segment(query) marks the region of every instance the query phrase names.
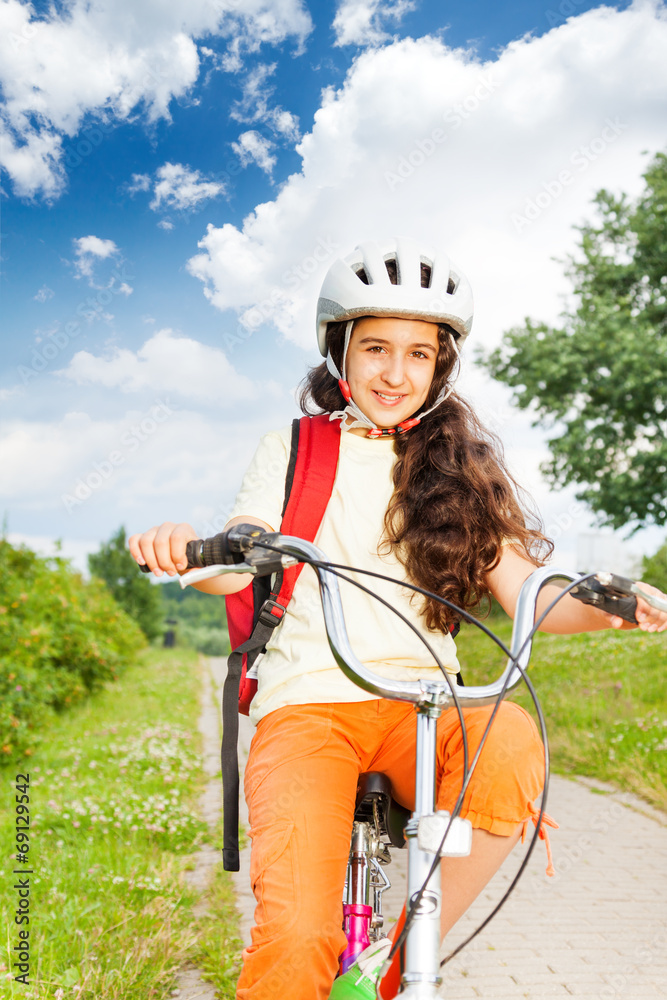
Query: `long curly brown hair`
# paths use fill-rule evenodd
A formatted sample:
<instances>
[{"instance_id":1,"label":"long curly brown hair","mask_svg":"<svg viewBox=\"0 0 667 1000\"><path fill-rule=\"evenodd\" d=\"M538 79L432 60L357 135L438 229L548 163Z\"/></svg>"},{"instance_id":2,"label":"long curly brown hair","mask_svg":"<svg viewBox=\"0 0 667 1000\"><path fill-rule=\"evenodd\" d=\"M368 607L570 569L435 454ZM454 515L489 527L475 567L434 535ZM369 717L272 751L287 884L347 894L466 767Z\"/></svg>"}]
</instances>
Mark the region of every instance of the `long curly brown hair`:
<instances>
[{"instance_id":1,"label":"long curly brown hair","mask_svg":"<svg viewBox=\"0 0 667 1000\"><path fill-rule=\"evenodd\" d=\"M394 490L385 518L382 547L393 549L406 571L408 579L471 612L481 612L491 602L484 575L499 562L502 540L507 538L537 565L542 565L553 549L553 543L542 534L536 513L505 465L502 447L497 437L481 425L470 405L454 392L418 425L393 440L397 459L393 472ZM334 378L323 363L311 369L301 384L299 402L303 413L311 415L344 409L346 403ZM442 325L438 330L439 348L432 384L422 410L430 408L458 363L450 328ZM459 616L429 597L424 599L423 612L428 629L446 630ZM330 323L326 341L340 371L346 323Z\"/></svg>"}]
</instances>

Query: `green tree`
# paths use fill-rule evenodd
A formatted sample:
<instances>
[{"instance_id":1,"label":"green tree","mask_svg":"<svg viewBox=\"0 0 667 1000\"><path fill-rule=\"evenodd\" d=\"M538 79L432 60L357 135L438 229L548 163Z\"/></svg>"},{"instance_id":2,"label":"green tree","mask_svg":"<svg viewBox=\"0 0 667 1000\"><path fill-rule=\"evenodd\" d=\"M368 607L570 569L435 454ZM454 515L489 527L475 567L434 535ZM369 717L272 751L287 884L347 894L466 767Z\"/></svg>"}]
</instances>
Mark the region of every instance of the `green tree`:
<instances>
[{"instance_id":1,"label":"green tree","mask_svg":"<svg viewBox=\"0 0 667 1000\"><path fill-rule=\"evenodd\" d=\"M92 575L103 580L115 599L131 618L135 620L150 641L162 635L164 612L160 588L151 584L150 579L139 571L137 564L129 552L124 527L120 527L114 536L100 548L99 552L88 556L89 569Z\"/></svg>"},{"instance_id":2,"label":"green tree","mask_svg":"<svg viewBox=\"0 0 667 1000\"><path fill-rule=\"evenodd\" d=\"M667 542L665 542L657 552L652 557L643 557L642 578L643 579L667 593Z\"/></svg>"},{"instance_id":3,"label":"green tree","mask_svg":"<svg viewBox=\"0 0 667 1000\"><path fill-rule=\"evenodd\" d=\"M601 189L594 199L598 218L579 227L579 251L567 259L567 273L573 284L574 310L565 313L558 328L527 318L524 325L505 332L501 346L481 361L491 374L514 390L514 400L521 409L533 408L536 424L555 430L548 442L551 456L542 469L552 486L563 487L572 483L583 487L578 494L599 516L601 523L617 527L667 523L667 154L658 153L644 174L645 188L636 202Z\"/></svg>"}]
</instances>

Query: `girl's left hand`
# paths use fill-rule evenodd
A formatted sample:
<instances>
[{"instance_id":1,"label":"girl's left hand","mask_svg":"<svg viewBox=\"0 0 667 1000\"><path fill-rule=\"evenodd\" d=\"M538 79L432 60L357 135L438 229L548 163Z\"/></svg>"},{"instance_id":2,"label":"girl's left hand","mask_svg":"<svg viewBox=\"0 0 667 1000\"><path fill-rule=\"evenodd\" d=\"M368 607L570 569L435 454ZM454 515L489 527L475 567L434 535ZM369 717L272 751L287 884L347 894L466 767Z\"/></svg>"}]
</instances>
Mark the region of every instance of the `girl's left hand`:
<instances>
[{"instance_id":1,"label":"girl's left hand","mask_svg":"<svg viewBox=\"0 0 667 1000\"><path fill-rule=\"evenodd\" d=\"M638 622L638 626L626 621L621 617L615 616L610 616L610 624L612 628L623 630L640 629L647 632L662 632L667 630L667 612L656 609L637 596L637 608L635 616ZM638 585L646 592L667 600L667 596L657 588L638 580Z\"/></svg>"}]
</instances>

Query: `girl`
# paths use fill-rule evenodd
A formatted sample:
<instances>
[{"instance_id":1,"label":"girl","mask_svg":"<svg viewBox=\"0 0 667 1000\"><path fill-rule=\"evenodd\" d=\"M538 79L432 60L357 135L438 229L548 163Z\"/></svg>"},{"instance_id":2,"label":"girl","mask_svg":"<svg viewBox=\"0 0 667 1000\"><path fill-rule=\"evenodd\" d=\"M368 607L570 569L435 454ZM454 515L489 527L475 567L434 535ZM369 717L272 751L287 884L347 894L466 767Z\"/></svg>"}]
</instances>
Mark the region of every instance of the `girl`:
<instances>
[{"instance_id":1,"label":"girl","mask_svg":"<svg viewBox=\"0 0 667 1000\"><path fill-rule=\"evenodd\" d=\"M522 582L551 553L551 543L529 523L497 446L454 390L459 352L472 326L472 297L467 279L443 254L404 238L364 244L329 268L318 303L317 342L326 361L307 375L301 396L301 409L340 421L340 447L335 486L315 542L331 560L411 580L471 611L491 594L511 616ZM237 997L243 1000L289 996L293 1000L327 1000L346 941L341 928L341 902L358 774L369 769L388 774L396 800L413 807L415 718L411 705L381 700L353 685L335 665L324 632L315 574L307 569L299 576L288 611L258 665L258 691L250 711L257 726L244 776L252 839L251 877L257 902L251 946L245 950ZM532 719L517 705L505 701L495 721L461 809L474 828L470 857L443 860L442 933L448 932L499 867L537 811L534 802L542 787L543 749ZM342 594L347 627L356 656L376 672L398 679L439 678L438 667L404 624L356 588ZM288 429L264 436L246 474L229 524L254 523L269 531L279 531L291 435ZM451 613L431 599L420 604L399 586L374 580L372 586L422 629L450 673L458 672ZM129 539L131 553L158 575L184 572L186 543L198 535L190 525L167 523ZM462 782L462 748L456 711L450 708L438 722L438 808L451 810ZM566 633L633 626L566 596L548 616L542 630ZM491 708L465 710L470 754L474 754ZM231 594L248 585L250 577L229 575L198 585L208 593ZM638 601L639 629L667 629L667 616ZM356 985L360 996L376 996L372 972ZM553 587L543 590L537 613L555 596Z\"/></svg>"}]
</instances>

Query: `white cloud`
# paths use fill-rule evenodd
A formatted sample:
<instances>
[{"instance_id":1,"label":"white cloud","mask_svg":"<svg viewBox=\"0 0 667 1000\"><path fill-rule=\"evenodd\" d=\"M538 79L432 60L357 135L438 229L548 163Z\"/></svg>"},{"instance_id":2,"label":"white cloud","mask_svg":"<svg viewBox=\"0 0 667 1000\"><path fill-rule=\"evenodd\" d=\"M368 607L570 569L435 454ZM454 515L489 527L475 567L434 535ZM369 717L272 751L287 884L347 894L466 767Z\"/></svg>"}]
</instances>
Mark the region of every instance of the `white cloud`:
<instances>
[{"instance_id":1,"label":"white cloud","mask_svg":"<svg viewBox=\"0 0 667 1000\"><path fill-rule=\"evenodd\" d=\"M129 297L133 292L133 288L126 282L122 282L118 289L119 293Z\"/></svg>"},{"instance_id":2,"label":"white cloud","mask_svg":"<svg viewBox=\"0 0 667 1000\"><path fill-rule=\"evenodd\" d=\"M243 91L242 98L234 102L231 109L231 117L239 121L256 121L262 119L267 114L268 106L268 100L275 90L275 85L269 82L277 67L276 63L269 64L258 64L247 74L243 82Z\"/></svg>"},{"instance_id":3,"label":"white cloud","mask_svg":"<svg viewBox=\"0 0 667 1000\"><path fill-rule=\"evenodd\" d=\"M8 537L13 544L23 542L45 554L54 554L46 534L63 540L62 555L75 558L76 566L86 571L88 552L95 551L122 523L130 535L166 521L189 522L203 538L223 527L251 453L264 429L267 412L225 413L221 419L175 406L169 397L148 397L141 407L119 412L115 419L98 419L85 413L68 413L60 419L40 422L8 421L0 425L0 461L3 467L2 498L11 522L29 519L49 526L37 536L13 532ZM24 513L14 520L11 510L21 509ZM71 501L83 496L80 505ZM277 418L286 425L290 418Z\"/></svg>"},{"instance_id":4,"label":"white cloud","mask_svg":"<svg viewBox=\"0 0 667 1000\"><path fill-rule=\"evenodd\" d=\"M276 108L272 111L270 122L275 131L285 137L287 140L296 142L300 138L299 121L299 117L284 109Z\"/></svg>"},{"instance_id":5,"label":"white cloud","mask_svg":"<svg viewBox=\"0 0 667 1000\"><path fill-rule=\"evenodd\" d=\"M168 118L171 101L189 92L199 76L199 59L195 38L217 36L225 41L237 69L241 69L244 54L292 38L300 48L313 25L302 0L244 0L243 5L207 0L170 0L168 4L142 0L102 0L92 5L86 0L74 0L37 16L32 5L21 0L4 0L0 5L0 88L5 96L0 108L1 161L10 176L16 193L25 198L40 194L52 201L60 195L66 183L67 140L77 135L85 117L95 116L108 125L142 115L150 122Z\"/></svg>"},{"instance_id":6,"label":"white cloud","mask_svg":"<svg viewBox=\"0 0 667 1000\"><path fill-rule=\"evenodd\" d=\"M269 152L275 147L273 142L255 131L248 131L239 135L239 141L232 143L232 147L239 158L242 165L247 166L249 162L254 162L264 171L270 175L277 158Z\"/></svg>"},{"instance_id":7,"label":"white cloud","mask_svg":"<svg viewBox=\"0 0 667 1000\"><path fill-rule=\"evenodd\" d=\"M74 263L78 277L92 278L95 261L99 259L106 259L117 254L120 250L112 239L104 239L91 235L73 239L76 259Z\"/></svg>"},{"instance_id":8,"label":"white cloud","mask_svg":"<svg viewBox=\"0 0 667 1000\"><path fill-rule=\"evenodd\" d=\"M242 98L233 103L230 113L231 117L240 122L255 123L262 122L285 141L296 142L300 137L298 116L284 109L279 105L270 106L270 100L276 87L269 82L276 69L276 63L270 64L258 64L244 78Z\"/></svg>"},{"instance_id":9,"label":"white cloud","mask_svg":"<svg viewBox=\"0 0 667 1000\"><path fill-rule=\"evenodd\" d=\"M24 395L25 391L24 387L16 385L16 386L0 388L0 403L3 403L15 397L22 396Z\"/></svg>"},{"instance_id":10,"label":"white cloud","mask_svg":"<svg viewBox=\"0 0 667 1000\"><path fill-rule=\"evenodd\" d=\"M297 42L297 53L302 52L305 39L312 29L312 22L305 4L298 0L241 0L233 0L227 5L228 15L220 29L220 33L229 39L228 49L223 60L223 67L230 72L238 72L242 67L244 54L258 52L262 44L276 44L289 36L293 36ZM243 9L233 13L229 8L238 7Z\"/></svg>"},{"instance_id":11,"label":"white cloud","mask_svg":"<svg viewBox=\"0 0 667 1000\"><path fill-rule=\"evenodd\" d=\"M133 173L131 181L127 186L128 192L132 195L139 192L149 191L151 182L150 175Z\"/></svg>"},{"instance_id":12,"label":"white cloud","mask_svg":"<svg viewBox=\"0 0 667 1000\"><path fill-rule=\"evenodd\" d=\"M202 344L190 338L174 334L170 329L162 329L156 333L136 352L126 349L117 349L111 354L101 358L87 351L76 352L67 368L56 373L79 385L92 384L119 389L123 392L174 392L182 396L216 402L223 406L242 401L251 401L258 394L256 385L236 371L223 351Z\"/></svg>"},{"instance_id":13,"label":"white cloud","mask_svg":"<svg viewBox=\"0 0 667 1000\"><path fill-rule=\"evenodd\" d=\"M158 228L160 228L166 231L170 231L174 229L174 225L170 220L162 219L157 224Z\"/></svg>"},{"instance_id":14,"label":"white cloud","mask_svg":"<svg viewBox=\"0 0 667 1000\"><path fill-rule=\"evenodd\" d=\"M312 309L324 271L333 258L366 238L400 232L443 245L469 274L476 294L477 315L470 343L495 343L502 331L528 314L554 320L562 309L560 295L567 287L562 265L552 259L573 250L577 234L571 228L591 213L590 200L600 186L637 193L646 159L642 151L662 148L667 107L667 19L664 6L639 3L624 11L604 7L588 11L543 36L514 42L487 63L432 38L406 39L358 56L339 91L327 90L311 131L298 146L303 168L286 179L275 199L257 206L240 225L209 226L188 266L215 306L245 315L256 306L284 335L308 348L313 344ZM536 199L547 206L517 232L516 221ZM564 185L557 178L566 168L571 176Z\"/></svg>"},{"instance_id":15,"label":"white cloud","mask_svg":"<svg viewBox=\"0 0 667 1000\"><path fill-rule=\"evenodd\" d=\"M333 24L336 35L335 45L340 46L352 44L358 46L379 45L390 37L383 29L383 22L391 20L398 23L405 14L416 7L414 0L342 0L336 14Z\"/></svg>"},{"instance_id":16,"label":"white cloud","mask_svg":"<svg viewBox=\"0 0 667 1000\"><path fill-rule=\"evenodd\" d=\"M33 298L37 301L42 303L49 300L53 297L55 293L51 288L46 285L42 285Z\"/></svg>"},{"instance_id":17,"label":"white cloud","mask_svg":"<svg viewBox=\"0 0 667 1000\"><path fill-rule=\"evenodd\" d=\"M173 164L168 162L158 169L156 173L157 180L154 186L153 198L150 204L150 209L157 210L163 207L178 210L188 210L194 208L204 201L217 196L224 191L224 184L217 182L205 180L198 170L193 170L182 164Z\"/></svg>"},{"instance_id":18,"label":"white cloud","mask_svg":"<svg viewBox=\"0 0 667 1000\"><path fill-rule=\"evenodd\" d=\"M14 130L0 115L0 164L7 172L12 180L15 193L20 197L30 198L40 192L49 201L59 196L65 185L65 172L62 162L63 152L61 136L52 131L37 131L27 124L21 129L17 126ZM0 32L0 52L2 47L2 32Z\"/></svg>"}]
</instances>

